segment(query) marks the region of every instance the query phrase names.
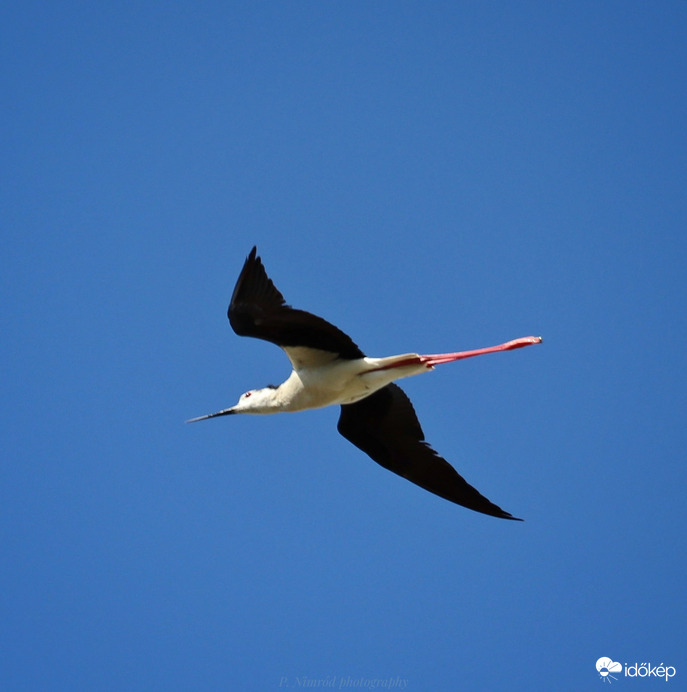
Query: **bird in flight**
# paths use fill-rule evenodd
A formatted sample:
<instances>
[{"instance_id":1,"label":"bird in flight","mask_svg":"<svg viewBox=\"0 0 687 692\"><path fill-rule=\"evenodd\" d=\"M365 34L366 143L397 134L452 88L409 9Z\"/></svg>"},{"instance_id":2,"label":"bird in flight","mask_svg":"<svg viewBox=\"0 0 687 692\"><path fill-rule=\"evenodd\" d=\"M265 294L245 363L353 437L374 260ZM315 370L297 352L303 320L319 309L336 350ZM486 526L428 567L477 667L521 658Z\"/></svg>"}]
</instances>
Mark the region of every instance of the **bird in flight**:
<instances>
[{"instance_id":1,"label":"bird in flight","mask_svg":"<svg viewBox=\"0 0 687 692\"><path fill-rule=\"evenodd\" d=\"M371 457L378 464L436 495L475 511L501 518L521 521L486 498L473 487L425 441L424 434L409 398L393 381L433 370L436 365L493 352L511 350L543 342L541 337L524 337L491 347L461 352L427 355L408 353L380 358L367 357L347 334L320 317L289 306L266 272L254 246L244 264L233 292L228 310L229 321L236 334L262 339L280 346L285 352L293 368L289 377L280 385L244 392L235 406L187 421L192 422L233 414L267 414L298 411L340 404L341 410L337 428L340 434Z\"/></svg>"}]
</instances>

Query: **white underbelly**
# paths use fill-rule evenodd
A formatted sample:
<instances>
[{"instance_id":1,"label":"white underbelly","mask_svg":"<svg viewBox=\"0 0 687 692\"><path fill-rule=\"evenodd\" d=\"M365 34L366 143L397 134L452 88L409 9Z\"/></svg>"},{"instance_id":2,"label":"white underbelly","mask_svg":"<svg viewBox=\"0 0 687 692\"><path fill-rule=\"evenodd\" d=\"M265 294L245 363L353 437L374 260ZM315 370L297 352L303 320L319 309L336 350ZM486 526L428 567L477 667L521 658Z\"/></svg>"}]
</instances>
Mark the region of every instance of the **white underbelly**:
<instances>
[{"instance_id":1,"label":"white underbelly","mask_svg":"<svg viewBox=\"0 0 687 692\"><path fill-rule=\"evenodd\" d=\"M360 361L341 361L332 367L302 369L294 372L282 386L288 394L288 403L283 410L298 411L342 404L351 404L364 399L395 380L428 371L427 366L413 365L389 368L368 369L372 361L377 361L382 359L366 359L363 370Z\"/></svg>"}]
</instances>

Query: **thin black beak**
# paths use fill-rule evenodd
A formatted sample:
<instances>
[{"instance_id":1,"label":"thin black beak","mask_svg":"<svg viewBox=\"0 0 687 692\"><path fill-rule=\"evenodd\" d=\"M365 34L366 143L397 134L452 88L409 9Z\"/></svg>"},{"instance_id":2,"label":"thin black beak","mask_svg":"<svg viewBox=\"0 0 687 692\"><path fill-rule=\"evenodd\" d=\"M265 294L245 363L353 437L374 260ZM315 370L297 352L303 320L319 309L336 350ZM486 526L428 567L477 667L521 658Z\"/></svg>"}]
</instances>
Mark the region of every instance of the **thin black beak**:
<instances>
[{"instance_id":1,"label":"thin black beak","mask_svg":"<svg viewBox=\"0 0 687 692\"><path fill-rule=\"evenodd\" d=\"M211 418L237 413L236 412L233 407L228 409L222 410L218 412L190 419L185 422L190 423Z\"/></svg>"}]
</instances>

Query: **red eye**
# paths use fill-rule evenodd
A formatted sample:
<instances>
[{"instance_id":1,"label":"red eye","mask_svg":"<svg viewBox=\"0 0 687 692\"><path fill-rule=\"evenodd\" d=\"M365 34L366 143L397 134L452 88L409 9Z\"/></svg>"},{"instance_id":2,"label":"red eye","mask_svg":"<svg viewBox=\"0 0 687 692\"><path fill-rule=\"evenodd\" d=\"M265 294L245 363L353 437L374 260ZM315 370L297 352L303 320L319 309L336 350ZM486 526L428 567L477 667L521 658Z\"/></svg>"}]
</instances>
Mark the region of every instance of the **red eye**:
<instances>
[{"instance_id":1,"label":"red eye","mask_svg":"<svg viewBox=\"0 0 687 692\"><path fill-rule=\"evenodd\" d=\"M251 397L252 393L250 390L249 392L247 392L243 395L245 399L246 398Z\"/></svg>"}]
</instances>

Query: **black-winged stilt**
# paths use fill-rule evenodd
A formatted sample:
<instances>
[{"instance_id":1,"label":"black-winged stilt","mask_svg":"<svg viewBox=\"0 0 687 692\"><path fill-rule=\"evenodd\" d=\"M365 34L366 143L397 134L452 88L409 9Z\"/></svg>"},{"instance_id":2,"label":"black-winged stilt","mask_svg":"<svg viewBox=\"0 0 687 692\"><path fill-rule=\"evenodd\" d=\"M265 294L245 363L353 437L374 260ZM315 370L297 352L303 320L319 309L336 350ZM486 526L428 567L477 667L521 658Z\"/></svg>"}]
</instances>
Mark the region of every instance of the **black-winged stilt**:
<instances>
[{"instance_id":1,"label":"black-winged stilt","mask_svg":"<svg viewBox=\"0 0 687 692\"><path fill-rule=\"evenodd\" d=\"M193 422L225 415L242 413L263 414L299 411L338 404L342 407L337 430L380 465L435 494L472 510L501 518L519 520L487 499L461 477L450 464L435 452L424 439L424 435L410 400L393 381L432 370L437 365L488 353L515 349L542 342L541 337L525 337L492 347L452 353L425 355L410 353L382 358L366 357L348 335L318 316L290 307L268 276L254 246L238 278L228 309L229 322L237 334L266 340L282 347L294 367L287 380L277 387L273 386L245 392L234 407L186 421Z\"/></svg>"}]
</instances>

